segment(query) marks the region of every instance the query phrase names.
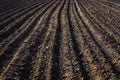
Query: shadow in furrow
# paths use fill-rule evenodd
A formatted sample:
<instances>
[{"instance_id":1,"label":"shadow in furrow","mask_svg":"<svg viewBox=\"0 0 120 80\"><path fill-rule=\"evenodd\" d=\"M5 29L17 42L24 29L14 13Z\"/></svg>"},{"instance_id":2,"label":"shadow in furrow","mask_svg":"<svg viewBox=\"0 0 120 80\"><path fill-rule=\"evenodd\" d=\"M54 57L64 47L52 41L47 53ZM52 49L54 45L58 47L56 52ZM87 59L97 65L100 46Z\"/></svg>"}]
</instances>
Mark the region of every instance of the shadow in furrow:
<instances>
[{"instance_id":1,"label":"shadow in furrow","mask_svg":"<svg viewBox=\"0 0 120 80\"><path fill-rule=\"evenodd\" d=\"M61 19L62 11L66 2L66 0L65 0L62 6L59 11L58 16L58 22L57 20L58 25L56 30L55 41L54 45L53 46L53 57L52 61L53 65L52 63L51 74L51 80L60 80L60 66L59 68L60 64L59 66L60 61L59 63L60 49L60 47L61 43L60 45L61 41L61 31L62 33L61 28Z\"/></svg>"},{"instance_id":2,"label":"shadow in furrow","mask_svg":"<svg viewBox=\"0 0 120 80\"><path fill-rule=\"evenodd\" d=\"M69 15L70 9L70 0L68 6L67 11L67 15L69 26L69 28L70 32L73 45L73 48L75 52L76 58L77 62L78 61L80 68L80 72L81 70L82 75L84 78L84 80L89 80L90 78L88 74L88 73L84 67L83 60L82 62L83 55L79 53L81 53L81 51L79 49L79 44L77 42L76 38L74 34L73 29L70 18L70 13Z\"/></svg>"}]
</instances>

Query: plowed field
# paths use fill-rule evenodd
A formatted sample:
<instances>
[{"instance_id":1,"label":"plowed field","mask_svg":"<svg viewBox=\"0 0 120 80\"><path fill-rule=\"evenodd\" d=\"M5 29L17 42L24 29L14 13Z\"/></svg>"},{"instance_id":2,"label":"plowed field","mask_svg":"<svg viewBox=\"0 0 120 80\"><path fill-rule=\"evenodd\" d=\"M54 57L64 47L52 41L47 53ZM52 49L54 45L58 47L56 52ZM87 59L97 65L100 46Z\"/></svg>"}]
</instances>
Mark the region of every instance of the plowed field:
<instances>
[{"instance_id":1,"label":"plowed field","mask_svg":"<svg viewBox=\"0 0 120 80\"><path fill-rule=\"evenodd\" d=\"M43 1L41 0L37 3L35 3L28 6L20 5L0 12L0 80L120 80L120 4L119 2L100 0L49 0Z\"/></svg>"}]
</instances>

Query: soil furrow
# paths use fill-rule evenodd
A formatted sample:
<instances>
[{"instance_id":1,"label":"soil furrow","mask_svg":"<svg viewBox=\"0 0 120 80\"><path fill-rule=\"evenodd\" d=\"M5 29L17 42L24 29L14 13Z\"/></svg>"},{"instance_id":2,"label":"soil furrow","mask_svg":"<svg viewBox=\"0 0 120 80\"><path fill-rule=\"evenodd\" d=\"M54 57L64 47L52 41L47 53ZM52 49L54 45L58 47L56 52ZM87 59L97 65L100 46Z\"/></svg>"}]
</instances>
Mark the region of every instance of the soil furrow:
<instances>
[{"instance_id":1,"label":"soil furrow","mask_svg":"<svg viewBox=\"0 0 120 80\"><path fill-rule=\"evenodd\" d=\"M26 6L22 5L17 7L16 7L4 12L0 14L0 17L4 18L5 15L8 16L9 16L9 14L13 14L17 12L18 10L19 12L19 9L24 7ZM0 20L1 20L1 19L0 18ZM8 14L8 15L7 15L7 14Z\"/></svg>"},{"instance_id":2,"label":"soil furrow","mask_svg":"<svg viewBox=\"0 0 120 80\"><path fill-rule=\"evenodd\" d=\"M24 14L26 15L22 15L24 16L20 18L22 19L18 18L20 19L16 22L18 23L15 22L11 25L5 28L7 29L2 31L4 32L1 32L0 36L1 36L0 42L1 42L6 38L11 35L15 32L15 30L19 29L25 22L27 20L34 14L36 14L34 13L40 9L42 9L45 5L46 7L46 4L49 4L47 3L45 4L42 4L44 5L37 7L39 8L32 10L34 11L29 11L31 12ZM16 20L17 20L17 19L16 18Z\"/></svg>"},{"instance_id":3,"label":"soil furrow","mask_svg":"<svg viewBox=\"0 0 120 80\"><path fill-rule=\"evenodd\" d=\"M55 41L53 47L53 55L52 62L51 75L52 73L51 78L53 80L59 80L61 75L60 74L60 59L59 61L60 56L60 52L61 40L61 31L62 33L61 28L61 20L62 12L66 2L66 0L65 0L62 5L58 13L57 18L57 27L55 35ZM62 4L62 1L61 2Z\"/></svg>"},{"instance_id":4,"label":"soil furrow","mask_svg":"<svg viewBox=\"0 0 120 80\"><path fill-rule=\"evenodd\" d=\"M75 26L72 28L75 30L73 30L79 45L80 49L81 49L81 53L79 53L84 55L82 56L84 56L82 60L84 61L85 67L87 71L89 76L91 77L89 78L94 80L100 78L98 79L102 79L103 75L102 75L100 70L101 70L98 65L95 59L95 62L93 56L95 55L93 51L88 43L87 39L86 41L86 35L85 37L86 32L84 33L82 28L84 28L84 25L81 21L78 15L79 14L77 10L76 11L76 6L73 11L74 14L73 19L77 21L72 22L73 24L71 25Z\"/></svg>"},{"instance_id":5,"label":"soil furrow","mask_svg":"<svg viewBox=\"0 0 120 80\"><path fill-rule=\"evenodd\" d=\"M102 1L99 1L100 4L101 2L101 4L106 6L112 9L112 10L119 11L120 9L119 10L120 5L114 5L113 3L107 2L103 1L105 2Z\"/></svg>"},{"instance_id":6,"label":"soil furrow","mask_svg":"<svg viewBox=\"0 0 120 80\"><path fill-rule=\"evenodd\" d=\"M116 67L114 65L113 62L111 62L112 60L110 59L110 57L107 55L106 50L103 49L102 46L98 42L96 39L93 35L95 35L93 34L94 31L92 32L92 31L90 31L91 30L90 27L87 29L87 27L86 28L89 33L93 41L95 42L96 46L98 47L102 55L103 55L103 56L106 60L105 61L108 62L108 63L111 67L112 70L113 70L113 73L115 73L118 77L119 71L118 70L116 70ZM82 17L83 18L83 20L86 20L85 17ZM86 24L88 24L88 22L87 21L85 21ZM119 59L119 57L118 57L116 55L117 59ZM118 65L119 63L116 64L116 66ZM81 15L84 15L81 13ZM91 25L89 24L89 26ZM88 25L87 26L88 26ZM92 26L91 26L92 27ZM90 29L90 30L89 30Z\"/></svg>"},{"instance_id":7,"label":"soil furrow","mask_svg":"<svg viewBox=\"0 0 120 80\"><path fill-rule=\"evenodd\" d=\"M88 42L90 40L90 38L92 38L92 40L89 42L94 41L96 46L98 46L98 48L101 50L99 52L104 55L101 55L101 56L104 56L104 59L107 59L106 61L103 60L103 58L101 60L104 61L104 65L107 62L109 63L107 64L108 66L111 65L112 69L116 71L112 63L112 65L110 61L108 61L108 57L105 56L106 53L102 49L100 49L100 46L98 46L98 44L92 36L93 34L92 35L88 28L87 27L85 27L88 32L89 35L90 35L90 38L88 38ZM93 48L93 46L91 47L91 49L93 48L93 50L92 50L93 53L98 53L98 52L96 52L98 50ZM116 75L115 75L111 73L111 75L113 75L115 78L117 74L116 74L116 72L115 73ZM97 57L97 55L99 55L100 56L100 54L97 54L96 57ZM108 78L110 77L107 74ZM98 57L98 59L100 59L100 57ZM99 65L102 65L103 63ZM102 69L105 70L105 68ZM111 69L111 68L108 68L108 69ZM95 52L93 52L94 50ZM114 71L112 71L114 73ZM97 61L97 58L96 58ZM103 72L106 73L106 72ZM92 44L93 45L93 43ZM82 33L83 34L83 33ZM87 34L86 34L87 35ZM95 47L96 48L96 47ZM103 53L104 52L104 53ZM108 70L107 70L108 71ZM111 71L110 71L111 72ZM108 72L107 72L108 73Z\"/></svg>"},{"instance_id":8,"label":"soil furrow","mask_svg":"<svg viewBox=\"0 0 120 80\"><path fill-rule=\"evenodd\" d=\"M9 48L4 51L3 54L1 54L1 56L0 56L0 61L2 64L0 64L2 69L2 66L4 66L3 64L5 64L5 62L7 62L5 59L7 59L8 60L8 63L10 59L12 58L12 56L14 53L19 47L25 39L30 34L31 30L34 28L33 25L35 25L39 19L39 17L44 14L48 10L49 6L51 6L53 4L53 2L49 6L47 6L47 8L39 16L39 17L36 18L36 20L29 27L31 27L31 28L28 28L28 31L24 32L23 35L21 35L18 38L16 38L16 40L13 41L12 43L10 43L8 46ZM55 3L55 2L54 2ZM44 31L44 30L43 30ZM38 35L39 36L39 35ZM36 44L37 44L37 43ZM10 59L9 58L10 58Z\"/></svg>"},{"instance_id":9,"label":"soil furrow","mask_svg":"<svg viewBox=\"0 0 120 80\"><path fill-rule=\"evenodd\" d=\"M60 69L60 75L61 75L60 79L63 80L63 79L66 80L71 80L75 78L76 77L74 73L72 72L77 71L72 69L76 69L74 67L77 67L78 69L77 65L76 64L78 63L76 62L74 52L72 48L73 48L72 45L70 34L69 27L68 23L69 24L67 16L68 15L67 12L68 8L70 4L70 1L69 0L67 1L66 2L62 12L60 13L62 14L61 17L61 40L60 44L61 42L59 52L60 52L59 59L60 57L59 61L62 63L59 63ZM73 66L75 65L76 65L76 66Z\"/></svg>"},{"instance_id":10,"label":"soil furrow","mask_svg":"<svg viewBox=\"0 0 120 80\"><path fill-rule=\"evenodd\" d=\"M0 22L2 23L2 22L5 23L5 21L7 21L10 20L11 18L15 18L15 19L19 17L19 15L21 15L22 14L22 11L24 11L30 8L30 7L37 6L43 4L43 3L34 4L30 6L24 6L19 8L20 9L14 10L13 12L8 13L4 15L2 17L0 17ZM14 17L13 17L14 16ZM10 19L9 19L10 18ZM8 20L7 19L8 19Z\"/></svg>"},{"instance_id":11,"label":"soil furrow","mask_svg":"<svg viewBox=\"0 0 120 80\"><path fill-rule=\"evenodd\" d=\"M95 20L93 24L93 21L92 21L91 21L94 26L92 27L94 27L93 30L91 26L90 30L91 28L91 32L95 32L92 34L96 33L98 34L94 36L96 37L98 38L96 38L100 45L101 44L102 44L101 47L105 52L106 53L108 54L106 54L110 59L111 57L112 62L115 64L117 63L114 63L114 60L116 60L116 58L119 59L118 55L119 57L119 44L120 46L119 42L118 42L114 39L112 35L111 35L104 31L106 30L102 28L103 27L98 24L100 23L94 23L96 22ZM89 20L93 20L92 19L92 17L91 18L91 19L89 17L92 15L87 16L87 18L89 18ZM114 56L112 55L114 52ZM120 40L118 39L117 39L118 41ZM102 46L103 45L105 46ZM118 66L118 63L117 64Z\"/></svg>"},{"instance_id":12,"label":"soil furrow","mask_svg":"<svg viewBox=\"0 0 120 80\"><path fill-rule=\"evenodd\" d=\"M12 8L3 12L0 13L0 17L7 14L16 10L22 7L26 7L23 5L19 5L21 6L18 6L14 8Z\"/></svg>"},{"instance_id":13,"label":"soil furrow","mask_svg":"<svg viewBox=\"0 0 120 80\"><path fill-rule=\"evenodd\" d=\"M1 23L0 31L1 29L0 33L3 34L3 32L4 32L10 29L12 25L13 26L16 26L15 23L18 23L22 20L27 19L27 16L30 16L30 13L33 13L37 11L47 4L48 3L47 1L45 5L45 3L41 5L38 4L37 6L37 4L32 6L28 8L27 8L21 12L12 16L6 20L2 22ZM33 10L33 11L32 12L32 10Z\"/></svg>"},{"instance_id":14,"label":"soil furrow","mask_svg":"<svg viewBox=\"0 0 120 80\"><path fill-rule=\"evenodd\" d=\"M90 15L89 16L92 16L91 20L93 18L95 21L94 21L94 24L96 22L96 24L95 24L96 26L100 26L98 28L96 27L97 30L100 31L101 34L102 36L101 37L103 36L105 39L104 41L106 41L106 44L111 44L111 45L109 45L109 47L113 48L118 51L116 53L119 53L119 49L117 45L120 45L119 43L120 38L119 35L118 35L112 31L112 29L109 28L107 28L108 26L104 25L104 23L99 22L100 19L97 19L96 16L92 15L91 12L89 12ZM118 39L114 40L114 39L112 39L112 35L115 36ZM108 38L110 38L111 39L111 41L107 41ZM107 32L112 32L109 34ZM103 34L106 34L106 36L103 35ZM104 32L102 32L102 29ZM107 32L104 31L107 30ZM104 29L102 27L104 27ZM106 36L108 36L107 38ZM118 42L116 40L118 40ZM97 25L97 24L99 24ZM113 34L111 35L111 34ZM115 45L113 46L113 45ZM100 16L100 15L99 16ZM100 30L101 30L101 31ZM100 36L99 37L100 37ZM105 44L105 43L104 43ZM115 46L116 45L116 46ZM112 49L111 50L112 50Z\"/></svg>"},{"instance_id":15,"label":"soil furrow","mask_svg":"<svg viewBox=\"0 0 120 80\"><path fill-rule=\"evenodd\" d=\"M45 17L46 13L42 16L41 17L39 21L38 21L36 26L33 30L33 32L28 36L29 37L25 39L23 43L20 47L15 53L14 56L8 65L5 69L3 73L2 71L1 78L5 73L7 77L8 80L10 75L11 78L11 76L16 74L14 73L19 71L17 67L17 66L20 67L24 64L20 65L22 64L15 65L13 65L17 63L15 62L19 63L21 62L24 63L22 61L24 60L26 56L31 55L26 53L27 52L28 52L32 54L31 58L34 60L34 56L37 54L33 53L31 53L37 51L37 49L31 49L36 47L32 45L35 45L39 43L35 42L34 43L36 36L36 34L42 29L39 29L40 24L41 24L44 17ZM9 72L11 71L15 72L13 73ZM14 67L14 71L13 69ZM27 75L29 75L28 73ZM18 71L15 71L16 70Z\"/></svg>"},{"instance_id":16,"label":"soil furrow","mask_svg":"<svg viewBox=\"0 0 120 80\"><path fill-rule=\"evenodd\" d=\"M43 43L41 42L45 40L44 39L43 37L45 36L45 32L43 35L43 31L44 31L48 32L43 28L39 33L38 37L37 35L36 38L35 42L32 43L34 44L28 45L30 46L26 49L20 52L20 54L24 54L22 53L27 54L24 59L20 60L22 61L19 60L19 62L23 62L25 64L20 67L23 67L20 71L19 77L20 75L20 80L23 79L28 79L28 76L30 79L30 75L29 77L31 71L30 71L32 68L32 64L31 63L33 60L37 51L38 51L38 46ZM53 14L51 13L49 14L48 12L47 15L48 15L45 20L47 21L45 21L46 23L44 27L47 29L49 19L47 18L51 17L49 15ZM55 5L53 10L52 8L52 11L51 11L49 12L53 12L54 9L58 6L57 5L59 4L55 4L56 6L55 8ZM24 72L25 72L27 73L23 75ZM18 74L18 71L17 72Z\"/></svg>"},{"instance_id":17,"label":"soil furrow","mask_svg":"<svg viewBox=\"0 0 120 80\"><path fill-rule=\"evenodd\" d=\"M32 42L32 45L30 45L31 43L30 44L31 40L29 40L30 37L25 40L24 44L20 46L19 50L17 50L16 54L14 56L13 58L9 65L7 66L7 69L4 71L4 73L1 74L5 74L7 72L8 69L12 69L12 67L14 67L15 68L15 71L13 71L14 73L8 72L8 74L7 74L8 76L10 75L16 75L18 78L23 79L23 78L28 78L28 75L29 75L29 70L31 70L30 67L27 66L31 65L31 63L35 56L35 53L37 51L37 47L36 47L37 45L39 45L38 41L35 42L36 43ZM38 25L36 26L37 28L33 29L39 31L39 29L37 29L37 28L40 28L39 25L41 23L41 21L46 14L44 14L44 16L42 16L41 20L40 20L40 22L38 22ZM13 66L14 63L13 62L19 61L19 62L17 62L18 64L16 64L15 66ZM49 5L46 9L48 9L50 5L50 6L56 2L53 3L53 2L51 2L52 4ZM21 66L22 67L17 70L17 65L19 67ZM27 73L23 75L23 73L24 71L28 72L28 73ZM29 47L27 47L27 49L25 47L22 46L28 45ZM21 60L19 56L23 56L23 58ZM29 61L29 62L25 62L30 59L30 58L31 62ZM17 74L21 75L21 77L18 77L18 75ZM30 42L28 43L28 42L25 42L29 40ZM31 35L31 38L32 38L33 34ZM19 64L19 62L22 63L22 65L21 64ZM37 33L34 31L35 34L34 35ZM40 36L39 34L37 37ZM12 65L12 67L9 66ZM20 70L20 73L18 72ZM38 40L40 40L39 38ZM41 39L41 41L43 40ZM32 52L31 50L33 50ZM18 57L18 58L15 58ZM17 74L14 74L17 73ZM18 55L20 55L18 56ZM29 64L27 65L27 64ZM38 27L37 27L38 26ZM44 31L44 30L43 30ZM42 33L42 32L41 32ZM41 34L42 35L42 34ZM42 36L41 37L42 37ZM36 39L37 40L37 39ZM37 44L37 45L36 44ZM35 46L36 45L36 46ZM25 48L25 49L24 49ZM21 50L22 49L22 50ZM30 51L30 52L29 52ZM27 52L27 53L26 52ZM29 53L28 53L29 52ZM18 65L19 65L19 66ZM10 68L9 67L10 67ZM22 68L23 67L23 68ZM17 70L17 71L16 70ZM8 75L9 74L9 75ZM23 76L22 75L23 75ZM27 76L27 77L26 77ZM14 77L15 78L15 77ZM9 79L9 78L8 79Z\"/></svg>"},{"instance_id":18,"label":"soil furrow","mask_svg":"<svg viewBox=\"0 0 120 80\"><path fill-rule=\"evenodd\" d=\"M88 6L86 6L90 12L91 11L92 14L96 16L96 18L98 18L98 21L101 23L102 23L101 25L108 27L108 28L110 28L109 30L111 29L112 32L115 34L119 36L119 34L120 34L118 30L119 29L119 18L115 17L116 16L110 15L110 13L106 13L107 11L106 9L104 12L102 12L103 8L101 8L101 7L96 5L96 4L91 4L91 3L88 3L88 1L83 1L86 2L86 3ZM96 6L95 8L94 6ZM94 9L93 9L94 8ZM105 12L105 13L104 13Z\"/></svg>"},{"instance_id":19,"label":"soil furrow","mask_svg":"<svg viewBox=\"0 0 120 80\"><path fill-rule=\"evenodd\" d=\"M0 31L4 30L2 31L6 30L3 28L5 28L10 25L10 24L14 22L15 24L15 22L19 22L20 21L15 21L18 19L24 15L24 14L28 14L29 12L29 11L33 10L38 7L40 6L38 5L34 5L30 7L26 7L25 10L23 10L17 14L10 16L8 16L8 18L4 20L1 20L0 24L1 28L0 26ZM8 27L7 29L9 29Z\"/></svg>"},{"instance_id":20,"label":"soil furrow","mask_svg":"<svg viewBox=\"0 0 120 80\"><path fill-rule=\"evenodd\" d=\"M51 60L51 56L52 57L50 53L53 53L51 51L49 54L49 51L53 50L50 48L52 48L52 44L48 42L52 42L49 40L52 39L52 34L54 34L50 31L54 31L51 29L54 29L54 25L53 27L51 26L55 24L52 23L52 20L51 20L53 16L55 13L55 11L59 5L59 1L60 2L59 0L54 6L50 12L47 16L45 23L45 25L46 29L43 31L46 31L46 32L43 37L44 42L39 46L40 48L39 52L37 52L36 59L35 58L36 63L35 61L35 66L33 66L33 73L34 73L32 78L36 80L41 79L42 80L43 79L47 80L45 79L49 80L50 78L50 61L46 61L49 60ZM48 49L47 51L45 50ZM43 32L41 32L43 33L45 32Z\"/></svg>"},{"instance_id":21,"label":"soil furrow","mask_svg":"<svg viewBox=\"0 0 120 80\"><path fill-rule=\"evenodd\" d=\"M90 79L89 75L87 73L86 69L84 67L83 61L82 60L83 54L78 54L81 53L81 52L78 46L80 45L78 44L75 36L75 35L73 31L74 31L71 23L71 18L70 20L71 16L70 18L70 11L69 13L70 8L68 4L67 14L68 20L68 24L71 37L73 45L72 43L73 47L73 49L76 56L76 60L78 61L80 68L80 70L82 74L83 79L87 80Z\"/></svg>"},{"instance_id":22,"label":"soil furrow","mask_svg":"<svg viewBox=\"0 0 120 80\"><path fill-rule=\"evenodd\" d=\"M16 30L15 33L13 33L12 35L8 36L8 38L7 38L0 44L1 46L0 47L2 50L0 51L2 53L8 47L9 44L12 43L15 39L17 39L20 35L25 34L25 32L28 32L26 31L27 29L31 29L32 30L33 27L32 26L37 23L35 22L36 20L38 20L39 18L45 12L45 7L41 9L43 9L38 11L30 18L19 29ZM34 21L33 25L30 24ZM31 26L31 28L29 26ZM44 11L42 12L42 11ZM37 18L37 17L39 17ZM35 21L34 20L35 20ZM3 48L3 49L2 49Z\"/></svg>"},{"instance_id":23,"label":"soil furrow","mask_svg":"<svg viewBox=\"0 0 120 80\"><path fill-rule=\"evenodd\" d=\"M120 19L120 11L119 7L120 1L116 0L97 0L99 1L91 0L24 0L20 1L14 0L0 0L0 12L1 10L0 17L0 80L119 80L120 78L120 34L119 29L120 29L119 25Z\"/></svg>"}]
</instances>

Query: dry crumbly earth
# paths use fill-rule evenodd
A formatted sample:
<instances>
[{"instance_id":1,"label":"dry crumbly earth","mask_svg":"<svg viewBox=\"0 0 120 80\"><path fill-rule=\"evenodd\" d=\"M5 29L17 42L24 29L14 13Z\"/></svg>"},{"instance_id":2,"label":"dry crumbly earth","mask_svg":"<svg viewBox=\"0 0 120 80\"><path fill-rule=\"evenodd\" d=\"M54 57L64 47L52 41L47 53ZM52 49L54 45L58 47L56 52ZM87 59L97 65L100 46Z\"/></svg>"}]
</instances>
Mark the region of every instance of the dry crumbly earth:
<instances>
[{"instance_id":1,"label":"dry crumbly earth","mask_svg":"<svg viewBox=\"0 0 120 80\"><path fill-rule=\"evenodd\" d=\"M11 0L4 2L6 0L0 0L0 4L6 4L0 6L0 64L0 80L120 80L120 4L119 0L113 1L115 0L35 0L37 1L31 0L23 0L18 5L17 1L9 3ZM10 5L14 5L10 7Z\"/></svg>"}]
</instances>

